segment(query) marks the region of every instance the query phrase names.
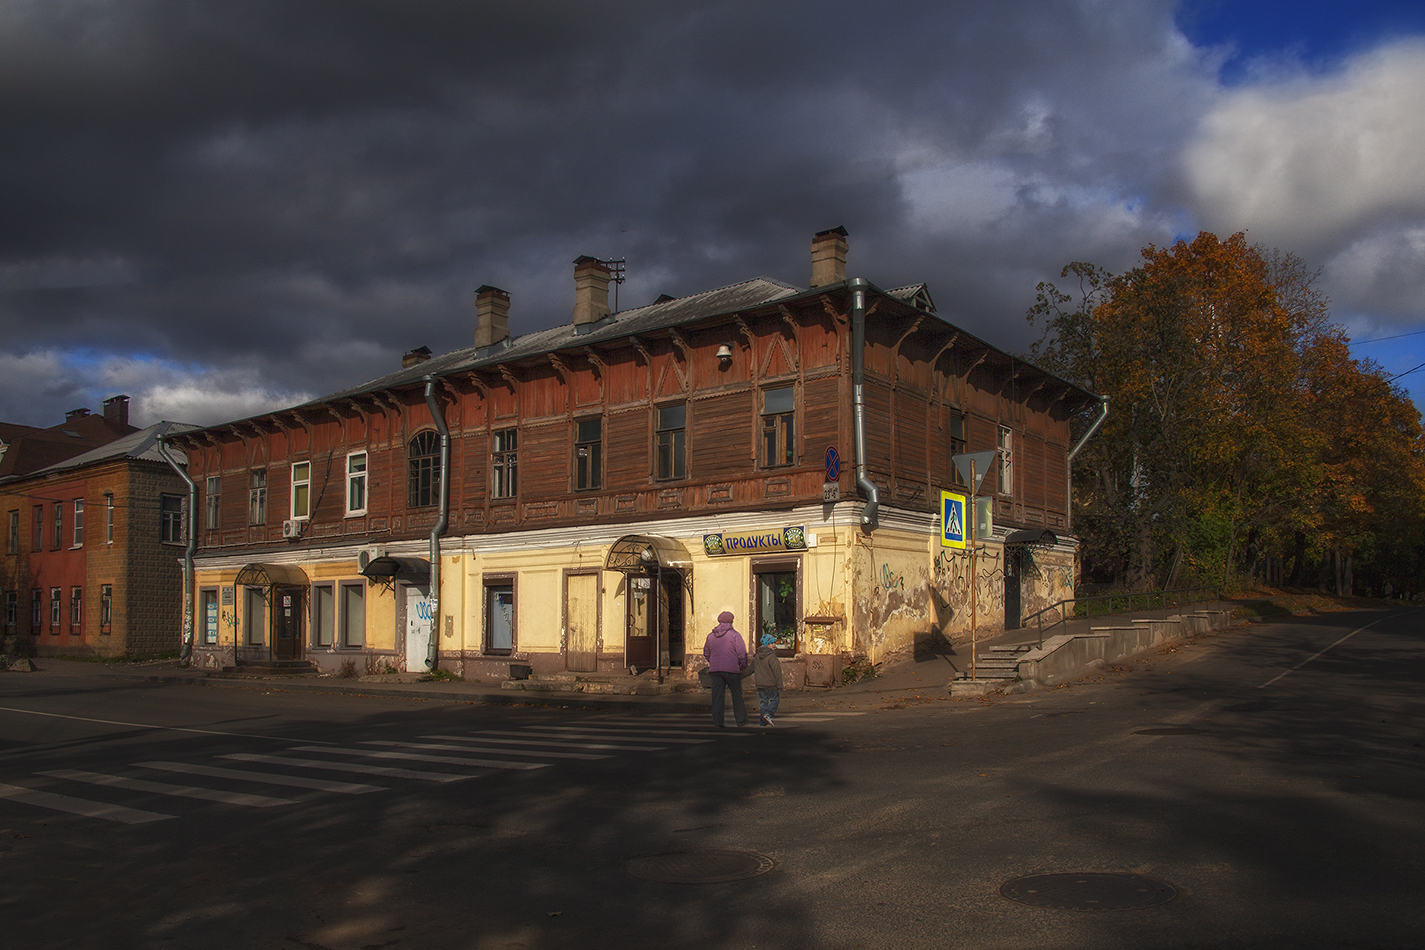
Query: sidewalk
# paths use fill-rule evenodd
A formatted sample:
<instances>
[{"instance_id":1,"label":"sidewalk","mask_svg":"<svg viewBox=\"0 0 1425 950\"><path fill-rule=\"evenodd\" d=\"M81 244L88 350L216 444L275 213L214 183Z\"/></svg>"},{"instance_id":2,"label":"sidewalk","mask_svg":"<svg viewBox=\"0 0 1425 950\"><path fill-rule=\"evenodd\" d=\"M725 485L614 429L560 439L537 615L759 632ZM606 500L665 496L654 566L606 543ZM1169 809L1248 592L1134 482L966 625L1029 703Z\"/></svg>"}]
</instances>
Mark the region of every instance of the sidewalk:
<instances>
[{"instance_id":1,"label":"sidewalk","mask_svg":"<svg viewBox=\"0 0 1425 950\"><path fill-rule=\"evenodd\" d=\"M328 677L245 677L221 676L182 667L177 659L137 663L106 663L43 657L35 659L36 672L1 676L69 676L121 679L139 682L393 698L420 701L456 702L594 710L606 709L686 712L708 710L711 695L707 690L652 696L511 691L494 684L457 681L412 682L413 674L390 674L351 679ZM875 675L845 686L782 691L781 707L787 711L826 709L875 709L939 701L968 702L970 698L950 696L947 686L962 671L969 672L972 643L964 640L918 656L881 664ZM1088 633L1091 627L1163 615L1162 610L1123 613L1060 624L1052 635ZM1037 628L999 631L976 640L974 648L981 653L993 645L1032 644L1040 642ZM755 694L748 679L747 694L751 714L755 715Z\"/></svg>"}]
</instances>

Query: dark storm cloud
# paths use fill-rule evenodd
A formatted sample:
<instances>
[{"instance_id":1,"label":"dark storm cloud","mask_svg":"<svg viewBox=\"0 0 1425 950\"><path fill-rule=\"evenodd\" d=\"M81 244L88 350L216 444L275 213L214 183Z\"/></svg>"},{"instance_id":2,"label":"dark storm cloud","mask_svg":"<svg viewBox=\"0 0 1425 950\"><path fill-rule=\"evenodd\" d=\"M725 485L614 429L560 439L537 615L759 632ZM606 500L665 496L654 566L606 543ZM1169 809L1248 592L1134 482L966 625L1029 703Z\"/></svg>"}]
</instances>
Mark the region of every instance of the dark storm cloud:
<instances>
[{"instance_id":1,"label":"dark storm cloud","mask_svg":"<svg viewBox=\"0 0 1425 950\"><path fill-rule=\"evenodd\" d=\"M843 223L852 233L852 270L886 286L928 279L944 313L1007 347L1027 342L1022 314L1036 283L1073 257L1122 266L1142 243L1172 235L1171 216L1148 208L1211 86L1207 68L1172 28L1170 3L711 3L307 3L67 2L0 3L0 319L15 358L84 346L169 367L148 404L200 423L285 395L320 395L391 369L405 348L469 345L471 290L487 282L511 291L516 333L564 321L572 304L571 259L580 254L629 257L624 307L763 274L802 283L809 275L806 246L813 231ZM0 385L0 419L30 421L31 407ZM193 401L206 382L232 395Z\"/></svg>"}]
</instances>

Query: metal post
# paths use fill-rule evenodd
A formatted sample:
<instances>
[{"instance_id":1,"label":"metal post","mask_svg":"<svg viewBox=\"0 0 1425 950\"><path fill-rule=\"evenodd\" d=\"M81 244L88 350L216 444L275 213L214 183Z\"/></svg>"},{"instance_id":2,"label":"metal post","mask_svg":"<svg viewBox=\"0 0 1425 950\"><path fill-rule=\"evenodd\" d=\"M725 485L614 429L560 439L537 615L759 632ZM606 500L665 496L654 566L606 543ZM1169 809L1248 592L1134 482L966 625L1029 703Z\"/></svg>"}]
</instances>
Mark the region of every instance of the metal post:
<instances>
[{"instance_id":1,"label":"metal post","mask_svg":"<svg viewBox=\"0 0 1425 950\"><path fill-rule=\"evenodd\" d=\"M977 505L977 485L974 459L970 460L970 502L967 520L968 533L971 545L970 565L972 642L971 679L976 678L977 648L977 590L976 559L977 549L976 526L978 514Z\"/></svg>"},{"instance_id":2,"label":"metal post","mask_svg":"<svg viewBox=\"0 0 1425 950\"><path fill-rule=\"evenodd\" d=\"M659 560L657 568L656 592L657 596L651 599L651 603L654 608L656 616L655 623L655 665L657 672L657 680L660 686L663 682L663 670L661 658L662 626L661 622L663 593L662 586L662 573L661 560Z\"/></svg>"}]
</instances>

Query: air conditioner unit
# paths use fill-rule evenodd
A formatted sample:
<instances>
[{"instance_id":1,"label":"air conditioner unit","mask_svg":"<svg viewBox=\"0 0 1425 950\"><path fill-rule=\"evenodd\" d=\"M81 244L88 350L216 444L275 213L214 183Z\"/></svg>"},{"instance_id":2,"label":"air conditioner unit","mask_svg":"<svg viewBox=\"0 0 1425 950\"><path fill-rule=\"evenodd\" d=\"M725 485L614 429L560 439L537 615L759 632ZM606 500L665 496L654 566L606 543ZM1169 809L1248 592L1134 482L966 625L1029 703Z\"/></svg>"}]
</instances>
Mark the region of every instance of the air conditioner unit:
<instances>
[{"instance_id":1,"label":"air conditioner unit","mask_svg":"<svg viewBox=\"0 0 1425 950\"><path fill-rule=\"evenodd\" d=\"M386 550L384 547L372 546L363 548L358 553L357 561L359 571L364 571L372 561L386 556Z\"/></svg>"},{"instance_id":2,"label":"air conditioner unit","mask_svg":"<svg viewBox=\"0 0 1425 950\"><path fill-rule=\"evenodd\" d=\"M282 536L287 539L294 539L302 537L305 522L301 520L285 520L282 525Z\"/></svg>"}]
</instances>

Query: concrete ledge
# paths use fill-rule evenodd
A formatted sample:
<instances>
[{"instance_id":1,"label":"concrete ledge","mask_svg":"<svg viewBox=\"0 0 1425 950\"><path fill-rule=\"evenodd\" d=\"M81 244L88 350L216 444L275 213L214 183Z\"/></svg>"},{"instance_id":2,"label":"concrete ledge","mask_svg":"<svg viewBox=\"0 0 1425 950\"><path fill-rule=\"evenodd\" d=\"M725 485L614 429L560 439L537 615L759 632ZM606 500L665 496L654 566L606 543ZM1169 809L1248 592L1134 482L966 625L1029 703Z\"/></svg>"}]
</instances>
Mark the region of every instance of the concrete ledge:
<instances>
[{"instance_id":1,"label":"concrete ledge","mask_svg":"<svg viewBox=\"0 0 1425 950\"><path fill-rule=\"evenodd\" d=\"M1056 636L1045 641L1043 647L1025 653L1018 663L1018 689L1055 685L1080 675L1092 668L1127 658L1165 643L1228 626L1230 613L1219 610L1202 610L1160 619L1142 619L1118 626L1093 627L1090 634Z\"/></svg>"}]
</instances>

